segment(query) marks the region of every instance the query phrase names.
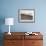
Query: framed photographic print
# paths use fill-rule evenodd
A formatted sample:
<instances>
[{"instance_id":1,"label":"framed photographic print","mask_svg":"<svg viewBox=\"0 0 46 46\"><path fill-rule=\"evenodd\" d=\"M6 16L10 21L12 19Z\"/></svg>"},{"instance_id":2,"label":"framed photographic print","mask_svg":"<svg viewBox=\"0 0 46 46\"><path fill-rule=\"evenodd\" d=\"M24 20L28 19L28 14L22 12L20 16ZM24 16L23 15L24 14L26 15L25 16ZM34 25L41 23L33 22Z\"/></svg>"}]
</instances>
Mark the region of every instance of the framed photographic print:
<instances>
[{"instance_id":1,"label":"framed photographic print","mask_svg":"<svg viewBox=\"0 0 46 46\"><path fill-rule=\"evenodd\" d=\"M29 22L34 23L35 21L35 10L33 9L19 9L18 14L18 18L19 22Z\"/></svg>"}]
</instances>

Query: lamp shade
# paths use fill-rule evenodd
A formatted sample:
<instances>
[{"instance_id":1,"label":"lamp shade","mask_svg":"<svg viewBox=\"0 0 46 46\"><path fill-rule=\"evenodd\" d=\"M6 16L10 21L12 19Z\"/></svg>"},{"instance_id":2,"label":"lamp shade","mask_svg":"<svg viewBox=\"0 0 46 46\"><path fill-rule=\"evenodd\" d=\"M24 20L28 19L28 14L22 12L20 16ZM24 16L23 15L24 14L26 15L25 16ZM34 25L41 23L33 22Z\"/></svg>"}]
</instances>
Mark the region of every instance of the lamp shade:
<instances>
[{"instance_id":1,"label":"lamp shade","mask_svg":"<svg viewBox=\"0 0 46 46\"><path fill-rule=\"evenodd\" d=\"M5 25L14 25L14 18L5 18Z\"/></svg>"}]
</instances>

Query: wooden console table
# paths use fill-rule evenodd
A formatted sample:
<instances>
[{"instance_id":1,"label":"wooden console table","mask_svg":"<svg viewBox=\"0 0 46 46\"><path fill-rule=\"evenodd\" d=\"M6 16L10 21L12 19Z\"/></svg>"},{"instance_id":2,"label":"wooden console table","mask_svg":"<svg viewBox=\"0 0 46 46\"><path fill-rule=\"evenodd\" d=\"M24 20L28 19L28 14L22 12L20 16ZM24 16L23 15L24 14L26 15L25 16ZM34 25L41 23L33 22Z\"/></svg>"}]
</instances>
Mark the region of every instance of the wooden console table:
<instances>
[{"instance_id":1,"label":"wooden console table","mask_svg":"<svg viewBox=\"0 0 46 46\"><path fill-rule=\"evenodd\" d=\"M25 35L26 32L11 32L11 35L8 35L6 31L4 34L4 46L43 46L43 35L39 32L35 32L36 33L39 35ZM33 33L34 33L34 32L33 32Z\"/></svg>"}]
</instances>

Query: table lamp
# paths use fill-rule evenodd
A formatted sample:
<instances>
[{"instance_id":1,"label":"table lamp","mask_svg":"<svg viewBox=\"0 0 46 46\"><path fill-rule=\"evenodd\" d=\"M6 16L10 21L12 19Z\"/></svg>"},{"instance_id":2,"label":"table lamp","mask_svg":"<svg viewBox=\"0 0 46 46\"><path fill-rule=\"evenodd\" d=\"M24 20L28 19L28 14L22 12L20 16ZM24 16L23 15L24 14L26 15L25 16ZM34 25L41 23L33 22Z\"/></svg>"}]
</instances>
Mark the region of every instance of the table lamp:
<instances>
[{"instance_id":1,"label":"table lamp","mask_svg":"<svg viewBox=\"0 0 46 46\"><path fill-rule=\"evenodd\" d=\"M8 34L11 35L10 30L10 26L13 25L14 25L14 18L5 18L5 25L9 25L9 29Z\"/></svg>"}]
</instances>

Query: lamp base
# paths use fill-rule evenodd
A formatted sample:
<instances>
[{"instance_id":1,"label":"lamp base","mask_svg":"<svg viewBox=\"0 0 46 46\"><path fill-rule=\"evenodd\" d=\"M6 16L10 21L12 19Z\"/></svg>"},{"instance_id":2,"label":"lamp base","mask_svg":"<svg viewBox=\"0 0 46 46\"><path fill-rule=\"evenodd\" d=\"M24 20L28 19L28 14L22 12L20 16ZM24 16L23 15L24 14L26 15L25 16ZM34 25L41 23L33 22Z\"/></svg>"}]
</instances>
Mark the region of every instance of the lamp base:
<instances>
[{"instance_id":1,"label":"lamp base","mask_svg":"<svg viewBox=\"0 0 46 46\"><path fill-rule=\"evenodd\" d=\"M8 32L9 35L12 35L10 34L12 33Z\"/></svg>"}]
</instances>

